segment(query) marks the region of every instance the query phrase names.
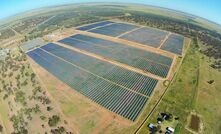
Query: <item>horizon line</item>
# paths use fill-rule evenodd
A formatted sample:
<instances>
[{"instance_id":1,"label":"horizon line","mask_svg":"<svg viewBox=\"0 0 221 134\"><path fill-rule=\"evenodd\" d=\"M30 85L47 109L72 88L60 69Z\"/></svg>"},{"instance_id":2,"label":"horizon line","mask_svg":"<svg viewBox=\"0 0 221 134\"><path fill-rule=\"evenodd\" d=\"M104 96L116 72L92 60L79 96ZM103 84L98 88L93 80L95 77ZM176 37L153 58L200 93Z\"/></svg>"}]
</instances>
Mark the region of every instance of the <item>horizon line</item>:
<instances>
[{"instance_id":1,"label":"horizon line","mask_svg":"<svg viewBox=\"0 0 221 134\"><path fill-rule=\"evenodd\" d=\"M70 2L62 4L57 4L49 6L45 6L37 8L31 9L21 12L11 15L6 17L0 18L0 24L1 26L1 22L8 21L5 19L13 19L13 17L19 16L26 13L30 11L40 10L46 8L60 7L65 6L70 6L74 4L79 4L77 5L86 4L108 4L106 3L111 4L116 4L125 5L130 4L128 5L132 4L145 6L154 7L158 8L165 9L177 12L180 14L184 14L186 16L192 16L200 18L205 20L209 22L219 26L221 27L221 23L213 21L214 20L210 20L206 18L193 14L183 11L169 8L160 6L153 5L147 4L138 3L134 2L135 3L129 2L131 3L121 2L78 2L80 3L76 2L77 3L73 2Z\"/></svg>"}]
</instances>

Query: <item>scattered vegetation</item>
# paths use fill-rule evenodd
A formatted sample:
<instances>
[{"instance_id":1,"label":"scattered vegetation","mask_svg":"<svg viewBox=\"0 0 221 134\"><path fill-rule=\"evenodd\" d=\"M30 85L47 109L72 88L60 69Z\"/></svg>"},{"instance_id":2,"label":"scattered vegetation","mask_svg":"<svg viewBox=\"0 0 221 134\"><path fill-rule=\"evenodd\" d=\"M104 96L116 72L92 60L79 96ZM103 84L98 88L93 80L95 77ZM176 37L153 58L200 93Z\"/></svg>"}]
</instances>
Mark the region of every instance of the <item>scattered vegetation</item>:
<instances>
[{"instance_id":1,"label":"scattered vegetation","mask_svg":"<svg viewBox=\"0 0 221 134\"><path fill-rule=\"evenodd\" d=\"M13 32L11 29L7 28L5 29L1 29L0 32L0 40L8 39L9 38L15 36L14 30Z\"/></svg>"},{"instance_id":2,"label":"scattered vegetation","mask_svg":"<svg viewBox=\"0 0 221 134\"><path fill-rule=\"evenodd\" d=\"M32 71L25 55L25 54L20 52L20 51L16 49L10 53L6 59L0 63L0 85L1 89L0 96L1 97L0 104L5 104L6 106L5 110L9 109L8 113L7 121L11 122L13 130L7 133L23 134L27 134L31 131L35 131L41 133L44 131L48 132L52 132L58 134L68 132L66 127L64 123L60 122L61 118L58 113L48 96L47 96L45 91L42 87L33 71ZM38 127L42 127L40 124L44 125L43 129L37 129ZM48 126L45 122L47 118L49 121ZM57 129L51 128L55 126L59 127ZM50 114L55 114L54 116L50 117ZM2 132L3 128L1 125L0 129ZM31 127L35 126L32 130Z\"/></svg>"}]
</instances>

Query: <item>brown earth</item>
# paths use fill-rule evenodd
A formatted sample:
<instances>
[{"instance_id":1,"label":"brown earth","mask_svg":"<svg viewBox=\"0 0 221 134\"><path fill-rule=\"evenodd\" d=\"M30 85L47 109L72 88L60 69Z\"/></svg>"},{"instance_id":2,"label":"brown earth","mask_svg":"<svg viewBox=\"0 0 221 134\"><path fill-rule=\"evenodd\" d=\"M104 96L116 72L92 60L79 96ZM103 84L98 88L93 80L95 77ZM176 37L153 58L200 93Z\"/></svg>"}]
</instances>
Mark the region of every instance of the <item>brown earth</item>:
<instances>
[{"instance_id":1,"label":"brown earth","mask_svg":"<svg viewBox=\"0 0 221 134\"><path fill-rule=\"evenodd\" d=\"M193 115L192 113L190 123L189 125L190 129L194 130L194 131L198 132L200 127L200 119L197 115Z\"/></svg>"}]
</instances>

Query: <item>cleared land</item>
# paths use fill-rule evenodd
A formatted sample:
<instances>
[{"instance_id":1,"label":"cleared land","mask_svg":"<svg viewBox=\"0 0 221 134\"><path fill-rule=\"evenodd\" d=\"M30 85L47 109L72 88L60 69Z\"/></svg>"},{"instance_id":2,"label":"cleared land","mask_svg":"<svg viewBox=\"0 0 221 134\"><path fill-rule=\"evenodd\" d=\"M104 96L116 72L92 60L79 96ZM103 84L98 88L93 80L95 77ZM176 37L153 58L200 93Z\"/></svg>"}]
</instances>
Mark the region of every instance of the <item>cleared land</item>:
<instances>
[{"instance_id":1,"label":"cleared land","mask_svg":"<svg viewBox=\"0 0 221 134\"><path fill-rule=\"evenodd\" d=\"M196 115L193 114L192 113L190 122L189 127L190 129L196 131L194 132L198 132L200 128L200 118Z\"/></svg>"}]
</instances>

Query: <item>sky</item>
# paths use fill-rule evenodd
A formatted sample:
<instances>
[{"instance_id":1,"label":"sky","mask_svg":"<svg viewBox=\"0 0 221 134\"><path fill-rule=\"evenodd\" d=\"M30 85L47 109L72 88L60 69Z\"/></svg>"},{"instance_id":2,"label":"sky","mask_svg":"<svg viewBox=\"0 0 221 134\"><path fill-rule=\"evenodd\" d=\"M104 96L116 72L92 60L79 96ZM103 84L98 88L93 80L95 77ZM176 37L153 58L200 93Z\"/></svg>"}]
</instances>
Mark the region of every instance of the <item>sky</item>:
<instances>
[{"instance_id":1,"label":"sky","mask_svg":"<svg viewBox=\"0 0 221 134\"><path fill-rule=\"evenodd\" d=\"M113 2L130 3L134 3L150 5L163 7L176 10L181 11L188 13L205 18L209 20L217 23L221 25L221 0L0 0L0 19L3 19L19 13L27 11L33 9L50 6L57 5L59 5L71 3L75 3L96 2Z\"/></svg>"}]
</instances>

